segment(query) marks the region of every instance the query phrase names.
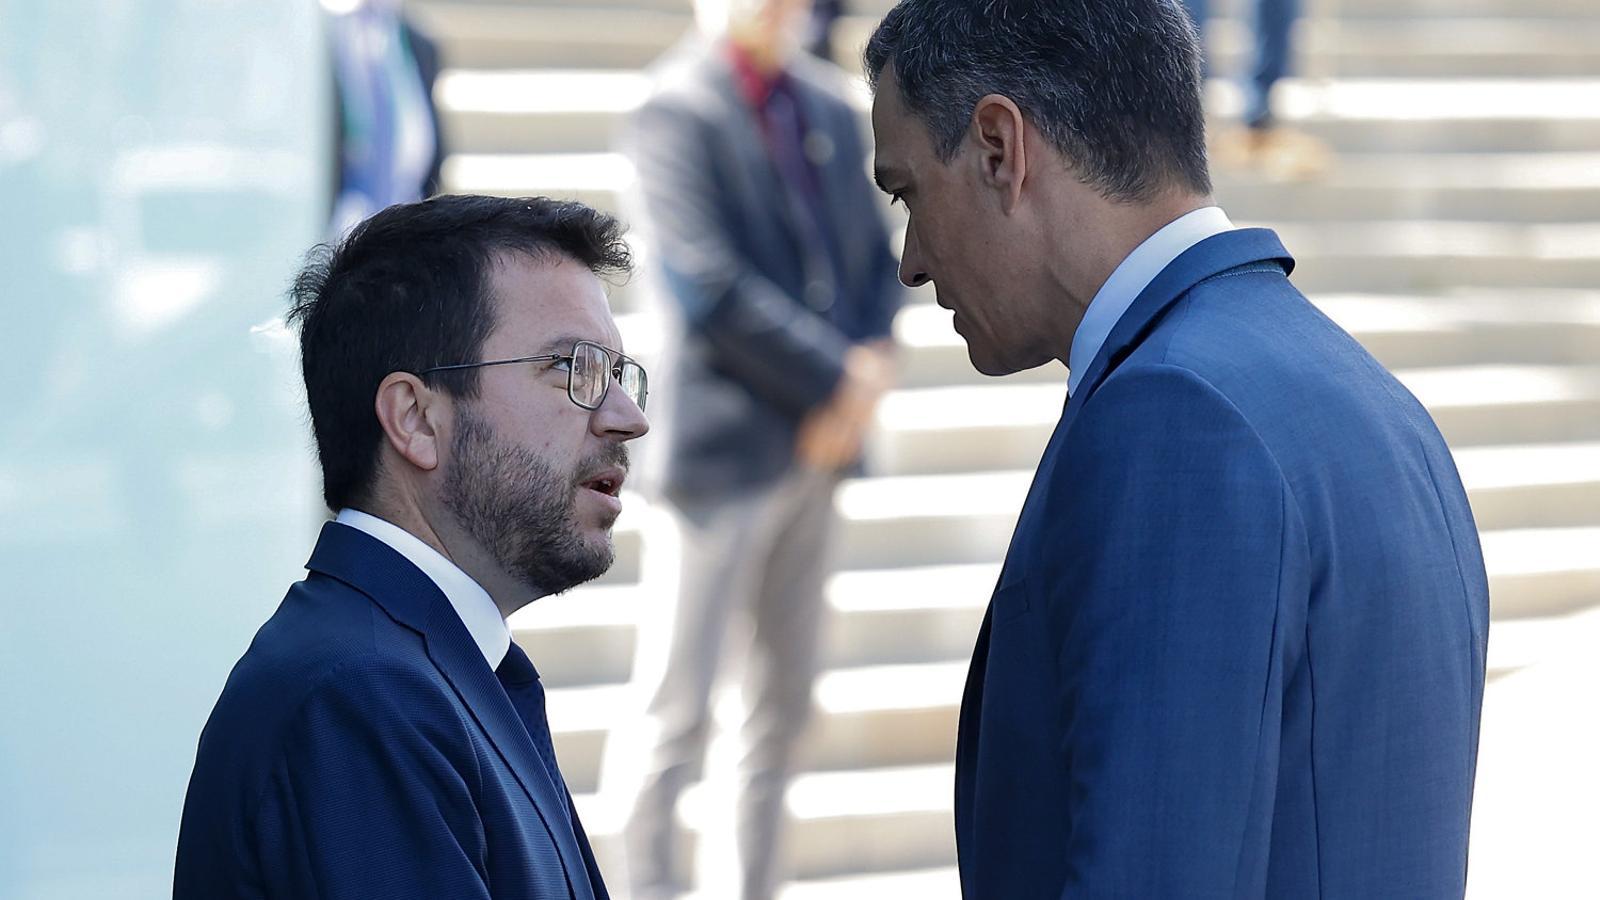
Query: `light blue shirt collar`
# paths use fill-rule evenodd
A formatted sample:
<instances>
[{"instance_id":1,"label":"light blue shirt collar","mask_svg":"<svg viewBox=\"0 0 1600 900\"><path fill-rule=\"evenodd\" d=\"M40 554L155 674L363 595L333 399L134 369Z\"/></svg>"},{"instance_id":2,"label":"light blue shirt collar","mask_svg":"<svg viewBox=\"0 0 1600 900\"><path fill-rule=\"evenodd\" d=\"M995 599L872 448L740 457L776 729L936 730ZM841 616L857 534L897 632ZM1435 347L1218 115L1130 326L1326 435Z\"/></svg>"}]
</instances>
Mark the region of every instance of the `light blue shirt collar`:
<instances>
[{"instance_id":1,"label":"light blue shirt collar","mask_svg":"<svg viewBox=\"0 0 1600 900\"><path fill-rule=\"evenodd\" d=\"M480 585L446 557L412 534L385 520L355 509L345 508L338 513L335 521L357 529L386 544L415 565L439 587L479 648L491 669L497 668L509 650L511 639L510 630L491 597Z\"/></svg>"},{"instance_id":2,"label":"light blue shirt collar","mask_svg":"<svg viewBox=\"0 0 1600 900\"><path fill-rule=\"evenodd\" d=\"M1069 356L1069 393L1074 393L1115 326L1144 289L1177 257L1204 239L1234 229L1233 225L1221 207L1211 206L1189 212L1160 229L1135 248L1117 267L1092 299L1074 337Z\"/></svg>"}]
</instances>

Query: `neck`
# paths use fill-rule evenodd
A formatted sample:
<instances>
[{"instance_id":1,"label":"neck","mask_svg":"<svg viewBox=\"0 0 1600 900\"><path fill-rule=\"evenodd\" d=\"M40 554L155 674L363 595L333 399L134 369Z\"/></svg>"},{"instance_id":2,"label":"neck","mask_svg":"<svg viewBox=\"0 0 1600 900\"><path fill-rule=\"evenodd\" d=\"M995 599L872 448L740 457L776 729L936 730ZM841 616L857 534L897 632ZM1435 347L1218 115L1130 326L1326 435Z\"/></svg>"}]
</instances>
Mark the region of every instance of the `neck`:
<instances>
[{"instance_id":1,"label":"neck","mask_svg":"<svg viewBox=\"0 0 1600 900\"><path fill-rule=\"evenodd\" d=\"M742 33L738 30L730 30L726 37L729 45L738 53L749 62L750 66L764 77L772 77L783 70L788 60L771 41L762 39L759 35Z\"/></svg>"},{"instance_id":2,"label":"neck","mask_svg":"<svg viewBox=\"0 0 1600 900\"><path fill-rule=\"evenodd\" d=\"M1065 364L1076 332L1096 294L1122 262L1153 234L1187 213L1213 204L1211 197L1188 193L1170 192L1145 203L1121 203L1109 200L1095 192L1091 198L1080 194L1081 203L1063 204L1040 232L1045 242L1039 257L1045 260L1045 294L1057 298L1054 320L1060 327L1052 342L1060 351L1059 359ZM1060 248L1072 248L1072 252L1063 253Z\"/></svg>"},{"instance_id":3,"label":"neck","mask_svg":"<svg viewBox=\"0 0 1600 900\"><path fill-rule=\"evenodd\" d=\"M383 519L417 537L463 571L487 592L504 618L547 593L533 589L505 571L484 548L460 527L449 513L425 502L415 490L404 487L397 489L378 489L373 492L373 500L357 508Z\"/></svg>"}]
</instances>

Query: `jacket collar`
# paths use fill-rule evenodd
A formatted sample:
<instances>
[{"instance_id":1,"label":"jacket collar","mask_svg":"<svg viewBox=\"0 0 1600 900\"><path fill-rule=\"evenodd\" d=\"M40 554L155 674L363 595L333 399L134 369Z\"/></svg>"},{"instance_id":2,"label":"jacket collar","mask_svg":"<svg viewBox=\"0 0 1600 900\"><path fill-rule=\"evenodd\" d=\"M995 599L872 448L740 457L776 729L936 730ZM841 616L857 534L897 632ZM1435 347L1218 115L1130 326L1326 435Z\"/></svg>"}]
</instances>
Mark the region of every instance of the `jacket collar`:
<instances>
[{"instance_id":1,"label":"jacket collar","mask_svg":"<svg viewBox=\"0 0 1600 900\"><path fill-rule=\"evenodd\" d=\"M1024 523L1036 504L1036 493L1051 481L1061 448L1077 414L1096 389L1128 354L1150 334L1166 311L1194 286L1208 278L1254 263L1276 263L1288 274L1295 264L1274 232L1264 228L1229 230L1200 241L1168 264L1144 289L1118 321L1065 406L1063 413L1042 455L1019 520ZM1014 541L1002 568L1001 587L1007 586L1030 570L1028 565L1013 566L1011 556L1016 546ZM1023 524L1018 524L1016 535L1024 532Z\"/></svg>"},{"instance_id":2,"label":"jacket collar","mask_svg":"<svg viewBox=\"0 0 1600 900\"><path fill-rule=\"evenodd\" d=\"M494 745L546 823L563 819L565 807L561 792L550 779L513 704L479 648L437 585L398 551L359 530L337 522L326 523L306 568L340 581L365 594L397 622L422 635L429 657ZM571 829L549 826L575 897L586 900L591 897L587 878L574 877L586 870L584 858Z\"/></svg>"},{"instance_id":3,"label":"jacket collar","mask_svg":"<svg viewBox=\"0 0 1600 900\"><path fill-rule=\"evenodd\" d=\"M1286 274L1293 271L1294 261L1273 231L1261 227L1223 232L1202 240L1173 260L1147 285L1117 322L1070 399L1063 420L1069 419L1132 348L1144 340L1166 310L1198 283L1214 276L1251 263L1274 262L1282 266Z\"/></svg>"}]
</instances>

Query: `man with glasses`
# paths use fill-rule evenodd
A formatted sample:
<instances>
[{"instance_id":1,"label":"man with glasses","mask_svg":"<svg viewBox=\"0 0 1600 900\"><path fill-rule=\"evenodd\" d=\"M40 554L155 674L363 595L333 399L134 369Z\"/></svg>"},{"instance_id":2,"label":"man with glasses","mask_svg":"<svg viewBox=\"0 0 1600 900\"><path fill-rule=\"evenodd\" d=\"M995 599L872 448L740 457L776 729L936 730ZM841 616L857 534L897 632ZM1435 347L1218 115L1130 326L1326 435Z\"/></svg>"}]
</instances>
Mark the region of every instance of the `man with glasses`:
<instances>
[{"instance_id":1,"label":"man with glasses","mask_svg":"<svg viewBox=\"0 0 1600 900\"><path fill-rule=\"evenodd\" d=\"M605 898L607 892L553 752L538 673L506 627L506 616L540 597L566 590L607 571L628 463L627 442L645 434L646 372L624 353L599 275L625 272L631 263L615 220L574 202L454 196L388 208L360 225L336 248L320 248L294 286L291 319L300 326L304 378L332 521L325 525L302 582L295 584L233 671L200 740L179 838L175 898Z\"/></svg>"}]
</instances>

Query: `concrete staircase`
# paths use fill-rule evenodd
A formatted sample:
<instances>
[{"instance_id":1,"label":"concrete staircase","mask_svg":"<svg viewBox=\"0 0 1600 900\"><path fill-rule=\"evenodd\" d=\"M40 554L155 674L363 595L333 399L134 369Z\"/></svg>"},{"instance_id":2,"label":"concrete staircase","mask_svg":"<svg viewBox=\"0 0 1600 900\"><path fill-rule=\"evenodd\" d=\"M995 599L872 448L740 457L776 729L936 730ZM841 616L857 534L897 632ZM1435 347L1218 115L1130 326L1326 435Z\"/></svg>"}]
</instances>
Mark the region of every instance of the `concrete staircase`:
<instances>
[{"instance_id":1,"label":"concrete staircase","mask_svg":"<svg viewBox=\"0 0 1600 900\"><path fill-rule=\"evenodd\" d=\"M1236 221L1273 225L1300 261L1294 281L1374 352L1429 407L1452 444L1475 509L1491 576L1494 620L1473 868L1473 897L1600 895L1600 881L1571 848L1600 841L1600 780L1540 770L1533 742L1555 734L1600 753L1600 734L1551 731L1560 709L1592 708L1600 678L1582 637L1600 639L1600 8L1589 0L1316 0L1301 30L1302 70L1319 76L1283 84L1279 107L1286 122L1326 139L1340 154L1333 170L1314 182L1282 183L1242 173L1218 173L1218 197ZM875 475L848 483L839 495L845 550L827 591L833 612L804 767L789 793L791 882L785 897L956 897L950 807L953 736L967 658L1032 468L1060 409L1066 374L1055 366L996 381L974 373L945 313L918 293L895 324L904 352L903 386L883 403L873 450ZM615 126L648 90L641 69L692 25L689 0L418 0L410 5L441 42L449 68L437 91L454 151L445 171L451 191L570 196L619 212L633 169L611 149ZM631 685L638 632L670 597L672 538L641 498L633 497L619 529L619 565L600 582L518 613L513 630L545 674L559 755L606 868L621 891L617 828L628 798L600 761L627 757L614 733L638 714ZM719 896L717 835L726 799L715 777L685 798L680 817L708 848L701 872L705 896ZM648 358L660 340L643 278L613 294L630 351ZM1211 35L1218 72L1237 72L1244 30L1230 3ZM890 0L858 0L840 41L851 55ZM1549 785L1593 791L1555 815L1525 796ZM1234 91L1215 83L1211 97L1219 122L1238 106ZM1550 889L1522 894L1530 863L1548 876ZM1549 704L1550 714L1527 713L1530 694ZM1484 819L1519 816L1516 833ZM711 772L731 750L713 746Z\"/></svg>"}]
</instances>

